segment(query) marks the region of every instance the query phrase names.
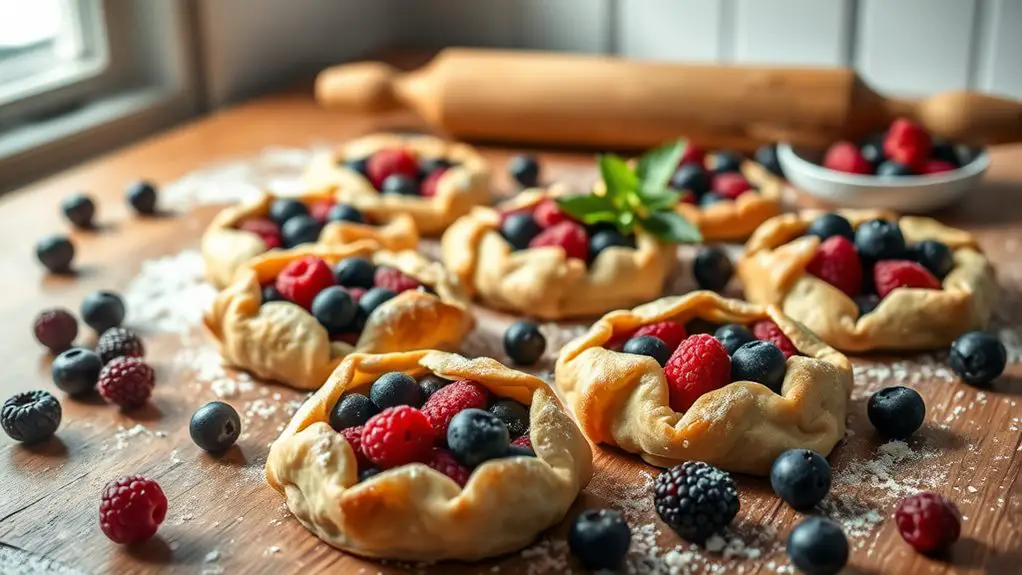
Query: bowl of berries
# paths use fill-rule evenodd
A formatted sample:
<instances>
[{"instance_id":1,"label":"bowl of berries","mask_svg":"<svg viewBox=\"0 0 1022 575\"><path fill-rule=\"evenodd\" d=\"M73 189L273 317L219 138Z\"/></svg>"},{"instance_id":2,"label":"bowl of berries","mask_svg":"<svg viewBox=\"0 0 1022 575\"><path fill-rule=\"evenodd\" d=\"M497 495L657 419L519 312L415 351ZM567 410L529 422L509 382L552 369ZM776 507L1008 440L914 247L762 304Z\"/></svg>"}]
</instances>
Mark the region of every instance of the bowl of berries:
<instances>
[{"instance_id":1,"label":"bowl of berries","mask_svg":"<svg viewBox=\"0 0 1022 575\"><path fill-rule=\"evenodd\" d=\"M778 145L777 155L786 177L797 188L816 198L834 206L861 209L883 208L906 213L925 213L955 203L979 182L989 165L989 156L985 150L951 143L934 138L917 124L905 119L897 119L886 132L871 136L859 145L848 141L837 141L824 151L795 147L785 144Z\"/></svg>"}]
</instances>

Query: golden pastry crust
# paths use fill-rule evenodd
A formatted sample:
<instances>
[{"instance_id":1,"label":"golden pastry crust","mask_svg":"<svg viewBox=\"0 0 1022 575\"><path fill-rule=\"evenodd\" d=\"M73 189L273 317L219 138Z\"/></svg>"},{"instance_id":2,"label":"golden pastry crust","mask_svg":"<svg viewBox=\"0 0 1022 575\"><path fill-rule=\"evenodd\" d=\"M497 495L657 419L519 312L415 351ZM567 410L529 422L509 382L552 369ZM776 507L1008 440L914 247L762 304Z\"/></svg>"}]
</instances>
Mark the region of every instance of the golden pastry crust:
<instances>
[{"instance_id":1,"label":"golden pastry crust","mask_svg":"<svg viewBox=\"0 0 1022 575\"><path fill-rule=\"evenodd\" d=\"M756 162L746 160L742 163L741 172L757 191L743 194L733 201L723 201L704 207L680 202L676 210L699 229L705 241L731 241L745 239L756 230L758 226L781 211L781 198L785 182Z\"/></svg>"},{"instance_id":2,"label":"golden pastry crust","mask_svg":"<svg viewBox=\"0 0 1022 575\"><path fill-rule=\"evenodd\" d=\"M299 389L317 389L346 356L354 352L371 353L387 353L421 349L457 349L463 338L475 325L467 300L456 278L447 273L440 264L429 261L414 251L392 252L380 251L374 242L362 241L333 248L310 245L287 250L272 250L245 263L239 270L232 283L220 292L204 318L205 325L219 343L223 358L229 363L262 378L274 380ZM363 330L354 346L342 341L331 341L327 332L308 311L290 302L276 301L262 305L261 285L274 279L293 260L308 255L314 255L333 265L342 259L353 256L370 257L376 264L394 267L435 290L437 295L409 290L382 304L369 317Z\"/></svg>"},{"instance_id":3,"label":"golden pastry crust","mask_svg":"<svg viewBox=\"0 0 1022 575\"><path fill-rule=\"evenodd\" d=\"M780 306L786 314L804 324L830 345L845 352L861 352L873 350L919 350L945 347L964 332L983 328L991 317L999 296L999 289L993 268L969 233L947 227L930 218L905 216L897 220L907 243L912 244L925 240L940 241L952 249L955 267L943 281L943 290L898 288L882 300L873 312L861 316L854 301L838 289L805 271L819 244L819 238L804 235L813 219L827 212L807 209L796 214L786 214L767 221L747 242L744 254L737 264L737 272L749 301ZM873 210L839 210L855 227L870 219L896 219L892 213Z\"/></svg>"},{"instance_id":4,"label":"golden pastry crust","mask_svg":"<svg viewBox=\"0 0 1022 575\"><path fill-rule=\"evenodd\" d=\"M515 551L529 544L545 529L560 521L592 475L591 448L542 379L507 368L491 358L470 359L434 350L381 355L350 355L297 413L271 448L266 464L267 482L285 496L289 509L306 528L331 545L358 555L408 561L475 560ZM380 375L390 371L402 371L417 377L431 372L449 380L469 379L477 381L494 393L530 405L530 435L537 457L515 457L490 461L475 469L464 489L449 478L423 464L405 465L357 483L357 463L349 444L329 426L329 412L345 391L366 386Z\"/></svg>"},{"instance_id":5,"label":"golden pastry crust","mask_svg":"<svg viewBox=\"0 0 1022 575\"><path fill-rule=\"evenodd\" d=\"M554 247L535 248L515 252L499 233L502 212L530 208L545 199L570 194L570 189L562 184L547 188L526 190L496 208L477 207L450 227L441 240L442 258L445 266L460 279L469 294L491 308L524 313L530 316L547 320L593 316L618 307L635 305L661 296L665 282L676 262L676 246L662 243L642 231L636 234L637 248L612 247L602 251L591 264L567 256L562 248Z\"/></svg>"},{"instance_id":6,"label":"golden pastry crust","mask_svg":"<svg viewBox=\"0 0 1022 575\"><path fill-rule=\"evenodd\" d=\"M201 251L206 267L207 278L218 288L222 289L230 283L237 269L249 260L268 251L266 245L258 235L235 228L239 223L250 218L263 218L268 217L270 206L277 197L265 192L252 201L228 207L217 214L202 236ZM388 220L386 224L378 226L348 222L329 222L324 226L317 243L327 246L338 246L362 240L372 240L385 250L396 251L417 248L418 234L413 220L407 215L399 214ZM293 198L308 205L320 201L334 201L333 193L325 191L307 193Z\"/></svg>"},{"instance_id":7,"label":"golden pastry crust","mask_svg":"<svg viewBox=\"0 0 1022 575\"><path fill-rule=\"evenodd\" d=\"M424 235L439 235L455 220L470 211L473 206L489 204L492 198L489 182L490 174L487 162L470 146L429 136L414 135L376 134L353 141L337 150L317 155L306 171L305 179L310 188L334 190L343 201L349 201L376 221L387 221L398 214L406 214L413 219L419 232ZM419 157L447 159L457 164L445 172L438 182L435 196L427 197L380 194L367 179L357 172L344 166L344 160L365 158L378 151L391 148L408 148Z\"/></svg>"},{"instance_id":8,"label":"golden pastry crust","mask_svg":"<svg viewBox=\"0 0 1022 575\"><path fill-rule=\"evenodd\" d=\"M709 291L698 291L682 296L667 297L629 310L613 311L596 322L586 333L562 348L555 368L556 385L572 408L585 434L592 442L616 445L654 465L667 468L685 460L702 460L729 471L766 476L776 456L790 448L810 448L826 456L844 435L846 411L852 386L852 372L848 359L819 340L814 334L772 306L766 307L721 297ZM670 408L668 384L663 370L653 358L613 351L603 346L615 336L654 322L672 320L685 323L696 317L716 323L746 324L765 319L773 320L803 355L789 358L781 395L756 382L736 382L701 396L685 414Z\"/></svg>"}]
</instances>

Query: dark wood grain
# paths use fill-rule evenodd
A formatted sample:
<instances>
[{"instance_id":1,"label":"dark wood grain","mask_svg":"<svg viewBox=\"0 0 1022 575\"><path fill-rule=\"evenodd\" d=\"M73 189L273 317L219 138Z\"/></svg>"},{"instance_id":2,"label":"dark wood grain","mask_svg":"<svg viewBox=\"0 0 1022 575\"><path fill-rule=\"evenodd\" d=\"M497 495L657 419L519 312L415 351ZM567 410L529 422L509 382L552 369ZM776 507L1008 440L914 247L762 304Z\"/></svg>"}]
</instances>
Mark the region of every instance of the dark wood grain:
<instances>
[{"instance_id":1,"label":"dark wood grain","mask_svg":"<svg viewBox=\"0 0 1022 575\"><path fill-rule=\"evenodd\" d=\"M66 567L92 573L204 572L249 573L397 573L406 567L360 561L319 542L288 515L278 494L263 484L262 469L268 447L303 394L264 383L227 400L244 412L262 406L272 412L245 416L245 434L237 447L219 460L199 451L188 438L187 424L193 409L217 396L181 358L182 349L203 348L202 332L187 341L171 333L147 338L148 355L158 371L158 383L151 407L124 413L96 398L76 402L61 395L65 417L56 439L31 449L0 438L0 572L22 568L58 572ZM146 260L197 247L200 233L217 209L210 207L147 221L131 217L120 196L125 183L140 176L166 183L204 165L259 153L268 146L304 146L323 141L338 141L380 129L419 127L409 116L366 118L324 112L305 94L291 92L263 98L194 123L0 198L0 265L4 297L0 301L0 321L7 333L0 351L2 396L37 388L54 390L48 376L49 358L31 338L31 322L37 310L57 304L76 309L83 295L100 288L123 289ZM830 457L840 477L870 476L852 473L871 461L880 444L864 415L864 402L870 391L896 383L913 385L928 402L927 424L909 443L919 458L890 466L893 483L944 492L957 501L965 516L964 537L946 557L930 558L917 555L901 540L888 516L897 502L897 491L867 483L836 486L830 500L879 510L878 525L852 537L853 555L847 573L1017 573L1022 562L1022 485L1019 481L1022 442L1022 371L1017 364L990 390L977 390L950 378L939 354L898 361L873 357L857 361L856 387L849 420L852 433ZM1007 296L999 312L998 327L1017 337L1022 320L1022 266L1018 261L1022 239L1022 146L996 149L988 183L941 217L974 231L998 267ZM726 558L720 553L697 552L688 567L695 571L769 573L787 565L783 549L785 534L801 516L780 503L761 479L738 477L743 505L734 532L755 548L757 557ZM143 473L159 481L170 499L169 515L156 538L138 548L121 548L107 541L98 528L99 491L105 482L122 473ZM575 507L607 505L625 509L634 530L657 528L645 483L654 470L619 452L596 448L597 473ZM57 206L62 196L82 189L96 194L103 232L75 234L80 275L74 279L45 276L33 258L31 243L45 232L65 229ZM567 567L563 525L553 530L534 558L517 555L475 565L415 566L422 573L524 573L561 572ZM587 153L541 153L546 178L588 182L595 176ZM499 354L499 333L508 316L480 311L482 329L466 343L466 352ZM634 570L667 569L662 558L668 549L684 543L670 533L660 534L658 554L638 542L631 560ZM483 152L500 168L512 151L486 147ZM140 424L149 431L129 437L117 430ZM554 325L545 327L554 339L565 331ZM536 371L549 377L549 360ZM502 174L497 185L511 189Z\"/></svg>"}]
</instances>

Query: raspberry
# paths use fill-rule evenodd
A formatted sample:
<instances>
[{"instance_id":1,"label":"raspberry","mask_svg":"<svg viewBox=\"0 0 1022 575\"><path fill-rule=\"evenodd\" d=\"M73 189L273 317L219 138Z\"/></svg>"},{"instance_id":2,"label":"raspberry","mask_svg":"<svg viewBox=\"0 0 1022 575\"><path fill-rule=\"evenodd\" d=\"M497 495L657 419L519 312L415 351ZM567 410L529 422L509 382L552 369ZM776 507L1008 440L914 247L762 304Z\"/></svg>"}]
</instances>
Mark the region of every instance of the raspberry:
<instances>
[{"instance_id":1,"label":"raspberry","mask_svg":"<svg viewBox=\"0 0 1022 575\"><path fill-rule=\"evenodd\" d=\"M419 172L418 162L414 154L409 150L397 148L380 150L368 158L366 166L366 171L368 178L374 187L378 190L382 187L384 180L393 175L402 175L417 181Z\"/></svg>"},{"instance_id":2,"label":"raspberry","mask_svg":"<svg viewBox=\"0 0 1022 575\"><path fill-rule=\"evenodd\" d=\"M108 363L116 357L143 357L145 352L143 343L135 332L129 329L121 327L115 327L109 329L102 334L98 340L96 350L104 364Z\"/></svg>"},{"instance_id":3,"label":"raspberry","mask_svg":"<svg viewBox=\"0 0 1022 575\"><path fill-rule=\"evenodd\" d=\"M340 433L349 444L354 452L359 470L368 468L371 464L363 452L362 443L362 438L364 431L364 426L356 426L343 429Z\"/></svg>"},{"instance_id":4,"label":"raspberry","mask_svg":"<svg viewBox=\"0 0 1022 575\"><path fill-rule=\"evenodd\" d=\"M961 515L955 504L943 496L933 492L923 492L906 497L899 505L895 513L895 519L900 534L913 548L922 553L932 553L945 549L958 540L960 533Z\"/></svg>"},{"instance_id":5,"label":"raspberry","mask_svg":"<svg viewBox=\"0 0 1022 575\"><path fill-rule=\"evenodd\" d=\"M70 348L78 333L78 325L76 320L70 312L62 308L55 308L42 311L35 319L33 328L36 339L53 353L60 353Z\"/></svg>"},{"instance_id":6,"label":"raspberry","mask_svg":"<svg viewBox=\"0 0 1022 575\"><path fill-rule=\"evenodd\" d=\"M918 263L906 260L886 260L875 263L873 271L877 294L883 298L897 288L904 287L922 289L941 289L941 283L935 276L924 267Z\"/></svg>"},{"instance_id":7,"label":"raspberry","mask_svg":"<svg viewBox=\"0 0 1022 575\"><path fill-rule=\"evenodd\" d=\"M238 224L237 229L255 234L265 243L268 249L273 249L281 247L282 241L280 230L276 224L271 220L267 218L255 218L245 220Z\"/></svg>"},{"instance_id":8,"label":"raspberry","mask_svg":"<svg viewBox=\"0 0 1022 575\"><path fill-rule=\"evenodd\" d=\"M533 448L533 447L530 435L527 433L520 436L512 441L511 444L512 445L524 447Z\"/></svg>"},{"instance_id":9,"label":"raspberry","mask_svg":"<svg viewBox=\"0 0 1022 575\"><path fill-rule=\"evenodd\" d=\"M853 243L848 239L842 236L832 236L821 243L816 253L806 268L809 273L832 285L850 297L854 297L859 294L861 288L863 271L860 259Z\"/></svg>"},{"instance_id":10,"label":"raspberry","mask_svg":"<svg viewBox=\"0 0 1022 575\"><path fill-rule=\"evenodd\" d=\"M551 199L547 199L538 204L533 211L533 218L542 228L547 228L566 221L571 221L571 218L561 210L555 201Z\"/></svg>"},{"instance_id":11,"label":"raspberry","mask_svg":"<svg viewBox=\"0 0 1022 575\"><path fill-rule=\"evenodd\" d=\"M671 408L679 413L689 409L701 395L722 387L730 382L731 363L727 351L719 340L708 334L696 334L688 337L679 345L670 358L664 368L669 387Z\"/></svg>"},{"instance_id":12,"label":"raspberry","mask_svg":"<svg viewBox=\"0 0 1022 575\"><path fill-rule=\"evenodd\" d=\"M384 266L379 266L374 273L374 285L375 287L388 289L396 293L417 289L421 285L418 281L395 268Z\"/></svg>"},{"instance_id":13,"label":"raspberry","mask_svg":"<svg viewBox=\"0 0 1022 575\"><path fill-rule=\"evenodd\" d=\"M146 403L150 396L153 388L155 375L153 369L141 359L132 357L117 357L104 366L99 375L98 388L101 395L109 401L126 408L138 407Z\"/></svg>"},{"instance_id":14,"label":"raspberry","mask_svg":"<svg viewBox=\"0 0 1022 575\"><path fill-rule=\"evenodd\" d=\"M937 159L929 159L922 165L921 174L933 174L946 172L954 170L958 168L953 164L949 162Z\"/></svg>"},{"instance_id":15,"label":"raspberry","mask_svg":"<svg viewBox=\"0 0 1022 575\"><path fill-rule=\"evenodd\" d=\"M410 463L427 461L432 456L432 445L436 435L427 417L419 410L409 406L402 405L386 409L370 418L365 425L362 437L362 449L367 458L382 469L387 469Z\"/></svg>"},{"instance_id":16,"label":"raspberry","mask_svg":"<svg viewBox=\"0 0 1022 575\"><path fill-rule=\"evenodd\" d=\"M311 204L308 209L309 215L319 223L324 224L328 221L331 208L336 204L330 200L321 200Z\"/></svg>"},{"instance_id":17,"label":"raspberry","mask_svg":"<svg viewBox=\"0 0 1022 575\"><path fill-rule=\"evenodd\" d=\"M855 144L845 141L840 141L831 145L827 151L822 165L826 168L837 171L856 174L871 174L873 171L872 165L863 157L860 150Z\"/></svg>"},{"instance_id":18,"label":"raspberry","mask_svg":"<svg viewBox=\"0 0 1022 575\"><path fill-rule=\"evenodd\" d=\"M529 247L534 248L552 246L561 247L565 252L567 257L587 260L589 251L588 238L585 228L576 222L570 221L565 221L545 229L529 242Z\"/></svg>"},{"instance_id":19,"label":"raspberry","mask_svg":"<svg viewBox=\"0 0 1022 575\"><path fill-rule=\"evenodd\" d=\"M278 291L288 300L306 309L310 309L312 301L319 292L328 287L334 285L334 276L328 264L320 258L309 255L292 261L281 271L276 280L275 285Z\"/></svg>"},{"instance_id":20,"label":"raspberry","mask_svg":"<svg viewBox=\"0 0 1022 575\"><path fill-rule=\"evenodd\" d=\"M152 480L139 475L120 477L109 482L103 489L100 506L100 526L104 534L112 541L119 544L129 544L145 541L153 536L164 519L167 511L167 499L159 484Z\"/></svg>"},{"instance_id":21,"label":"raspberry","mask_svg":"<svg viewBox=\"0 0 1022 575\"><path fill-rule=\"evenodd\" d=\"M655 323L643 326L637 330L628 338L643 336L651 336L656 337L663 341L671 351L677 348L687 335L684 325L671 321L662 321Z\"/></svg>"},{"instance_id":22,"label":"raspberry","mask_svg":"<svg viewBox=\"0 0 1022 575\"><path fill-rule=\"evenodd\" d=\"M429 397L422 410L430 422L440 441L444 441L451 419L460 411L470 408L486 409L487 403L487 390L476 382L469 380L460 380L442 388Z\"/></svg>"},{"instance_id":23,"label":"raspberry","mask_svg":"<svg viewBox=\"0 0 1022 575\"><path fill-rule=\"evenodd\" d=\"M355 287L353 288L346 288L352 300L357 304L361 299L364 294L368 291L364 288Z\"/></svg>"},{"instance_id":24,"label":"raspberry","mask_svg":"<svg viewBox=\"0 0 1022 575\"><path fill-rule=\"evenodd\" d=\"M771 320L763 320L756 323L752 326L753 333L757 339L769 342L773 344L780 349L786 359L799 353L789 338L784 334L776 323Z\"/></svg>"},{"instance_id":25,"label":"raspberry","mask_svg":"<svg viewBox=\"0 0 1022 575\"><path fill-rule=\"evenodd\" d=\"M712 182L712 190L722 197L734 200L751 189L751 185L742 174L735 172L725 172L714 175Z\"/></svg>"},{"instance_id":26,"label":"raspberry","mask_svg":"<svg viewBox=\"0 0 1022 575\"><path fill-rule=\"evenodd\" d=\"M467 468L455 460L451 453L446 450L439 448L434 448L431 458L427 463L428 466L450 478L456 482L460 486L464 487L470 477L471 471Z\"/></svg>"},{"instance_id":27,"label":"raspberry","mask_svg":"<svg viewBox=\"0 0 1022 575\"><path fill-rule=\"evenodd\" d=\"M679 167L683 165L692 163L695 164L703 165L705 161L705 151L697 146L687 143L682 156L679 162Z\"/></svg>"},{"instance_id":28,"label":"raspberry","mask_svg":"<svg viewBox=\"0 0 1022 575\"><path fill-rule=\"evenodd\" d=\"M916 168L923 166L929 157L932 149L932 142L930 136L921 126L903 118L899 118L893 122L886 135L883 142L884 154L890 159L902 164Z\"/></svg>"},{"instance_id":29,"label":"raspberry","mask_svg":"<svg viewBox=\"0 0 1022 575\"><path fill-rule=\"evenodd\" d=\"M446 171L445 167L434 171L427 176L423 181L420 188L422 197L434 197L437 192L438 183Z\"/></svg>"}]
</instances>

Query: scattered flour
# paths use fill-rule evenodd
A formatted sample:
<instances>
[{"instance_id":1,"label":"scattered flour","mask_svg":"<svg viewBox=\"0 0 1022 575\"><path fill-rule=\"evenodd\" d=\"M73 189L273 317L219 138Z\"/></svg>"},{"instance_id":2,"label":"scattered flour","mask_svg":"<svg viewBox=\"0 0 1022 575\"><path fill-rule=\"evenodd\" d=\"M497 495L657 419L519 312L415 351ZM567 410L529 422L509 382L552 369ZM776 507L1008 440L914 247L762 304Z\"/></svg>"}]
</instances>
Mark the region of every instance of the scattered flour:
<instances>
[{"instance_id":1,"label":"scattered flour","mask_svg":"<svg viewBox=\"0 0 1022 575\"><path fill-rule=\"evenodd\" d=\"M216 289L206 281L204 262L198 250L189 249L169 256L143 262L139 274L131 281L123 292L129 325L144 333L173 333L185 336L201 324L204 313L216 295Z\"/></svg>"},{"instance_id":2,"label":"scattered flour","mask_svg":"<svg viewBox=\"0 0 1022 575\"><path fill-rule=\"evenodd\" d=\"M129 428L120 425L114 435L114 442L113 449L117 450L121 450L128 446L132 439L142 436L147 437L165 438L167 436L166 432L160 431L154 431L141 424L137 424ZM110 447L104 443L102 449L105 450Z\"/></svg>"},{"instance_id":3,"label":"scattered flour","mask_svg":"<svg viewBox=\"0 0 1022 575\"><path fill-rule=\"evenodd\" d=\"M204 563L215 563L220 559L221 555L220 550L214 549L206 554L203 559Z\"/></svg>"}]
</instances>

